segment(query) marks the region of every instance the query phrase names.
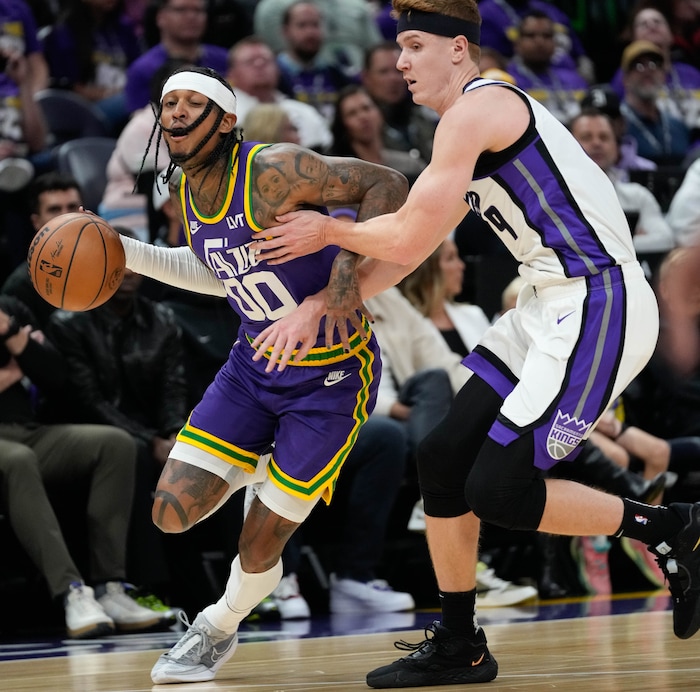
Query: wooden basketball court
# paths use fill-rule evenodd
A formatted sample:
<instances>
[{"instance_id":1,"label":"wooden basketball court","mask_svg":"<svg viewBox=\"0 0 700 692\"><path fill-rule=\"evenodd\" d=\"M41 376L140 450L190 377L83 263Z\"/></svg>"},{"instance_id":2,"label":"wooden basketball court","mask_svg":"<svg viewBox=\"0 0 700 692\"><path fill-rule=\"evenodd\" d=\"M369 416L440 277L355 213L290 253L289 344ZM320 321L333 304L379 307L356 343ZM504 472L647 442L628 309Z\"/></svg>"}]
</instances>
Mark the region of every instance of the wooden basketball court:
<instances>
[{"instance_id":1,"label":"wooden basketball court","mask_svg":"<svg viewBox=\"0 0 700 692\"><path fill-rule=\"evenodd\" d=\"M290 638L274 641L252 641L267 635L248 632L233 659L222 668L214 682L191 684L153 686L148 673L160 652L181 636L170 632L169 641L155 639L156 648L130 651L127 638L115 653L103 653L86 642L77 647L66 646L66 641L47 657L0 662L0 689L15 692L140 692L146 690L192 691L231 690L238 692L344 692L368 690L364 678L366 672L399 656L392 643L402 638L415 643L423 637L420 629L314 638ZM700 638L682 641L673 636L670 610L658 609L612 615L594 615L610 608L593 606L582 617L493 624L485 624L491 650L501 666L497 680L483 685L469 685L468 689L508 690L628 691L700 690ZM460 689L454 686L421 688L425 690ZM134 648L143 648L143 640L133 640ZM434 614L426 614L422 621L429 622Z\"/></svg>"}]
</instances>

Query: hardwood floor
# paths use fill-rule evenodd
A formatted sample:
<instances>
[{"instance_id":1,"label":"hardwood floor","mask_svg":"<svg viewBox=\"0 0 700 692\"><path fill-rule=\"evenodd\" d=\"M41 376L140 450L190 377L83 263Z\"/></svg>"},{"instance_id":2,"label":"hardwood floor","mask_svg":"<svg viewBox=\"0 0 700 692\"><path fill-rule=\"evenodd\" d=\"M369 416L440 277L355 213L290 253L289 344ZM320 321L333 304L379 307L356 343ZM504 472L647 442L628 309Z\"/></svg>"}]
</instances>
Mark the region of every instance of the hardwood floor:
<instances>
[{"instance_id":1,"label":"hardwood floor","mask_svg":"<svg viewBox=\"0 0 700 692\"><path fill-rule=\"evenodd\" d=\"M133 692L149 690L204 692L214 690L233 690L240 692L346 692L368 690L364 680L366 672L399 656L392 644L397 639L420 641L422 634L419 629L405 631L254 642L255 633L240 645L233 659L223 667L213 683L153 686L148 673L162 648L129 651L127 641L114 653L94 653L88 643L76 648L54 650L55 656L22 660L7 660L0 663L0 689L15 692ZM700 689L700 660L697 640L680 641L672 635L671 613L665 609L612 615L591 615L569 619L525 621L486 625L490 649L500 664L499 676L494 682L468 689L541 691L548 689L588 692L628 692ZM447 690L459 687L427 687L423 690ZM134 640L134 648L143 649L143 641ZM163 636L154 645L165 648Z\"/></svg>"}]
</instances>

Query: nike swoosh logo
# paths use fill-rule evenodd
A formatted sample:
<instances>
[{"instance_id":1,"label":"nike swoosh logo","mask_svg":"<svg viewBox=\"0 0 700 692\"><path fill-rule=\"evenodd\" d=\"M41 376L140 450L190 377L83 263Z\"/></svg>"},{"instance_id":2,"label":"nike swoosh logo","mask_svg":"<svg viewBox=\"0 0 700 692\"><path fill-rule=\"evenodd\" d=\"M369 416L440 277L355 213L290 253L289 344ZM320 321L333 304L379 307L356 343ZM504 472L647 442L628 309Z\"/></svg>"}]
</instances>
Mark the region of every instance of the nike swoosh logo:
<instances>
[{"instance_id":1,"label":"nike swoosh logo","mask_svg":"<svg viewBox=\"0 0 700 692\"><path fill-rule=\"evenodd\" d=\"M574 314L575 310L572 311L560 317L558 317L557 322L557 324L559 324L568 317Z\"/></svg>"},{"instance_id":2,"label":"nike swoosh logo","mask_svg":"<svg viewBox=\"0 0 700 692\"><path fill-rule=\"evenodd\" d=\"M328 375L324 381L324 386L332 386L345 379L351 375L353 373L348 373L340 377L336 378L338 379L329 380Z\"/></svg>"},{"instance_id":3,"label":"nike swoosh logo","mask_svg":"<svg viewBox=\"0 0 700 692\"><path fill-rule=\"evenodd\" d=\"M472 661L471 666L474 667L480 665L484 659L485 655L485 653L481 653L483 654L477 659L478 660Z\"/></svg>"},{"instance_id":4,"label":"nike swoosh logo","mask_svg":"<svg viewBox=\"0 0 700 692\"><path fill-rule=\"evenodd\" d=\"M232 647L236 646L238 639L235 635L229 642L227 646L222 650L218 650L215 646L212 648L211 659L214 664L223 657L230 651Z\"/></svg>"},{"instance_id":5,"label":"nike swoosh logo","mask_svg":"<svg viewBox=\"0 0 700 692\"><path fill-rule=\"evenodd\" d=\"M700 537L693 548L692 552L694 552L700 545Z\"/></svg>"}]
</instances>

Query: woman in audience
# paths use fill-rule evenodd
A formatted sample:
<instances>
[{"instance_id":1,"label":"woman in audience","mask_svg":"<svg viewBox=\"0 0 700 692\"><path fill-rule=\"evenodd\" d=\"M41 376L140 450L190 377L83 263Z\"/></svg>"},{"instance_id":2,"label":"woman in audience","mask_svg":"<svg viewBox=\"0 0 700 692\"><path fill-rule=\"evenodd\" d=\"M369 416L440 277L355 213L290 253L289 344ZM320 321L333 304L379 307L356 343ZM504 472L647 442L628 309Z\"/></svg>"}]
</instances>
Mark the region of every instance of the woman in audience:
<instances>
[{"instance_id":1,"label":"woman in audience","mask_svg":"<svg viewBox=\"0 0 700 692\"><path fill-rule=\"evenodd\" d=\"M465 357L473 349L490 324L488 317L479 306L466 303L459 303L454 300L462 291L465 264L460 257L455 242L450 238L446 238L440 245L415 271L404 279L399 286L402 292L417 309L434 323L452 350Z\"/></svg>"},{"instance_id":2,"label":"woman in audience","mask_svg":"<svg viewBox=\"0 0 700 692\"><path fill-rule=\"evenodd\" d=\"M388 149L384 147L382 134L383 118L377 105L362 86L353 84L342 89L339 94L332 126L333 144L329 153L335 156L351 156L390 167L403 173L411 184L425 167L426 162L408 152Z\"/></svg>"},{"instance_id":3,"label":"woman in audience","mask_svg":"<svg viewBox=\"0 0 700 692\"><path fill-rule=\"evenodd\" d=\"M254 141L270 143L279 142L288 142L300 144L300 139L297 127L293 124L284 108L277 103L262 103L253 107L245 117L242 127L244 135L247 141Z\"/></svg>"}]
</instances>

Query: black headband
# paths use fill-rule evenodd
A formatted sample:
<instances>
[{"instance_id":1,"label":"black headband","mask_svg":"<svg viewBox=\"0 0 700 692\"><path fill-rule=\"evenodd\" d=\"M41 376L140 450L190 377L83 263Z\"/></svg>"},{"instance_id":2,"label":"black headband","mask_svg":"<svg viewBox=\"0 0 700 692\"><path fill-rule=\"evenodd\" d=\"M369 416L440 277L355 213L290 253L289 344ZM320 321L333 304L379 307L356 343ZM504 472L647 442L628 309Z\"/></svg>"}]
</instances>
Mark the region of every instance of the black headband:
<instances>
[{"instance_id":1,"label":"black headband","mask_svg":"<svg viewBox=\"0 0 700 692\"><path fill-rule=\"evenodd\" d=\"M401 13L398 19L397 28L397 34L411 29L430 33L442 36L453 38L459 35L464 35L470 43L480 45L480 27L477 23L442 14L415 10L410 10Z\"/></svg>"}]
</instances>

